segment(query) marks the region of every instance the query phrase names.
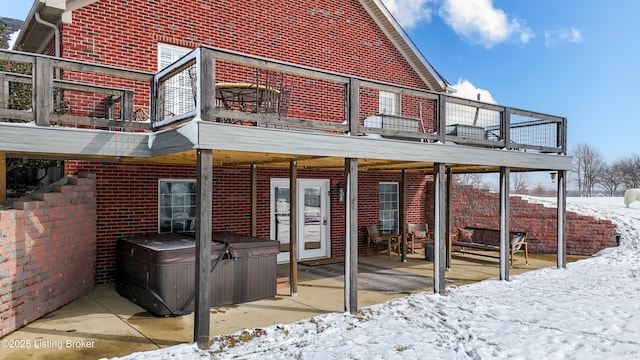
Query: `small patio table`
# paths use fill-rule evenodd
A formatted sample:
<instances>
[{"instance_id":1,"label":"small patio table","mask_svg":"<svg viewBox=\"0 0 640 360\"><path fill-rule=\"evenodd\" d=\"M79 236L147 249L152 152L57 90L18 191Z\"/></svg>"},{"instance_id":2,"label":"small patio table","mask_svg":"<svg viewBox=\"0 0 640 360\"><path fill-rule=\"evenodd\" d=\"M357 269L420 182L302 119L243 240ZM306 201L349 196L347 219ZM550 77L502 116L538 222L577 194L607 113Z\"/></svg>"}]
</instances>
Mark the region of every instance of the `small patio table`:
<instances>
[{"instance_id":1,"label":"small patio table","mask_svg":"<svg viewBox=\"0 0 640 360\"><path fill-rule=\"evenodd\" d=\"M280 91L274 88L251 83L219 83L215 85L216 89L216 98L226 109L259 113L269 113L272 108L275 112L276 102L280 95Z\"/></svg>"}]
</instances>

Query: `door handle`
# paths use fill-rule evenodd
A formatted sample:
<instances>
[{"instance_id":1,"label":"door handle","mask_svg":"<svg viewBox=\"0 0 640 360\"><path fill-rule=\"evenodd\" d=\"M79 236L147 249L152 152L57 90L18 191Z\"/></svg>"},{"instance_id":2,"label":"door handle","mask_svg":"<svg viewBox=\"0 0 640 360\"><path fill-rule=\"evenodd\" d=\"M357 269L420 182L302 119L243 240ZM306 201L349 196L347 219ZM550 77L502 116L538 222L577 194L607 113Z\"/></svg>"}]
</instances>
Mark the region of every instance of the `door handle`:
<instances>
[{"instance_id":1,"label":"door handle","mask_svg":"<svg viewBox=\"0 0 640 360\"><path fill-rule=\"evenodd\" d=\"M325 225L327 225L327 219L325 218L322 219L322 224Z\"/></svg>"}]
</instances>

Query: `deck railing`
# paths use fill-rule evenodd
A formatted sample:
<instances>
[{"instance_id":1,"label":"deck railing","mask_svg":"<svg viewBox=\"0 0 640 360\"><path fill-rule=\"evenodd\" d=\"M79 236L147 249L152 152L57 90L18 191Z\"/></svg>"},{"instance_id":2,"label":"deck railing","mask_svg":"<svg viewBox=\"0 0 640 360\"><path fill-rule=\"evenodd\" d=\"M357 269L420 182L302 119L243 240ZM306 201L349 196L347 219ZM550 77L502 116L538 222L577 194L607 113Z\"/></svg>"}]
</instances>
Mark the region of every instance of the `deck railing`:
<instances>
[{"instance_id":1,"label":"deck railing","mask_svg":"<svg viewBox=\"0 0 640 360\"><path fill-rule=\"evenodd\" d=\"M92 127L117 130L155 130L194 118L231 125L268 127L298 131L315 131L356 136L371 136L400 141L443 143L513 150L566 154L566 118L518 109L355 77L209 47L198 47L171 65L155 74L19 52L0 50L0 121L33 121L42 126L58 125Z\"/></svg>"},{"instance_id":2,"label":"deck railing","mask_svg":"<svg viewBox=\"0 0 640 360\"><path fill-rule=\"evenodd\" d=\"M147 130L151 128L150 118L140 113L149 108L149 89L154 74L39 55L4 50L0 50L0 121L28 122L33 121L40 126L73 126L112 129Z\"/></svg>"},{"instance_id":3,"label":"deck railing","mask_svg":"<svg viewBox=\"0 0 640 360\"><path fill-rule=\"evenodd\" d=\"M154 128L159 128L176 122L195 117L208 121L247 126L260 126L294 130L322 131L332 133L374 136L396 140L449 143L515 150L566 154L566 118L460 98L419 89L403 87L344 75L208 47L199 47L154 77L154 82L157 104ZM271 104L274 98L264 97L267 106L260 105L261 93L277 93L277 104ZM282 112L279 101L284 97L287 108ZM267 79L275 73L278 81L270 84ZM229 88L234 87L234 94Z\"/></svg>"}]
</instances>

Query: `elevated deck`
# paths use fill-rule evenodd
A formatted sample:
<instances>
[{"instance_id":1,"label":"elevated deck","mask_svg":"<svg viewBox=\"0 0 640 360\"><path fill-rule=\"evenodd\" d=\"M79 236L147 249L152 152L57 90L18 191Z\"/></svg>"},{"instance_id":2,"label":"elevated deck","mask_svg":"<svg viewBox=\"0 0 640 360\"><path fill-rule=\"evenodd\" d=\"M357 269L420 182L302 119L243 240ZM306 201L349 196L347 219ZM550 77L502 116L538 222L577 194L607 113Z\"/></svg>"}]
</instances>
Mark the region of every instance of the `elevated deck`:
<instances>
[{"instance_id":1,"label":"elevated deck","mask_svg":"<svg viewBox=\"0 0 640 360\"><path fill-rule=\"evenodd\" d=\"M496 172L502 165L517 170L570 170L572 160L566 156L566 118L458 98L453 96L322 71L207 47L199 47L167 68L154 74L0 49L0 131L5 134L0 141L0 151L9 157L43 157L61 159L99 158L108 161L145 161L195 164L195 149L212 149L217 163L223 165L250 165L286 166L294 159L300 166L343 169L345 158L358 158L360 168L391 170L409 169L429 172L434 163L444 163L456 172ZM396 96L391 107L380 114L378 102L380 92Z\"/></svg>"}]
</instances>

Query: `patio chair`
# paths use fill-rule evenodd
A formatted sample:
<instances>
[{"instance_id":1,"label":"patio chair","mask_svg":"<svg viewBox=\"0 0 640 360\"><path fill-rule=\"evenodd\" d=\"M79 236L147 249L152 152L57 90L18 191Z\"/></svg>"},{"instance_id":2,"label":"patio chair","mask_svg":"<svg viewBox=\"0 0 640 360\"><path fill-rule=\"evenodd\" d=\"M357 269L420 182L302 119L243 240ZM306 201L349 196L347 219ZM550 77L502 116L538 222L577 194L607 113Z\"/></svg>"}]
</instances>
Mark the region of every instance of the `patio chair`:
<instances>
[{"instance_id":1,"label":"patio chair","mask_svg":"<svg viewBox=\"0 0 640 360\"><path fill-rule=\"evenodd\" d=\"M407 241L407 249L412 251L410 252L415 255L415 249L419 249L423 248L425 243L431 240L431 237L428 231L428 226L426 223L418 224L407 223L407 232L408 236Z\"/></svg>"},{"instance_id":2,"label":"patio chair","mask_svg":"<svg viewBox=\"0 0 640 360\"><path fill-rule=\"evenodd\" d=\"M387 250L389 255L389 259L391 259L391 253L394 248L399 252L399 240L398 242L399 235L395 234L381 234L378 229L377 225L366 225L367 233L367 253L369 253L372 241L377 250L381 245L387 245Z\"/></svg>"}]
</instances>

